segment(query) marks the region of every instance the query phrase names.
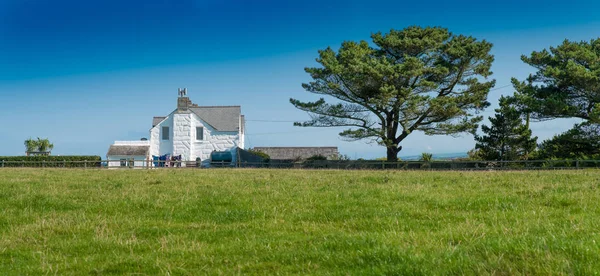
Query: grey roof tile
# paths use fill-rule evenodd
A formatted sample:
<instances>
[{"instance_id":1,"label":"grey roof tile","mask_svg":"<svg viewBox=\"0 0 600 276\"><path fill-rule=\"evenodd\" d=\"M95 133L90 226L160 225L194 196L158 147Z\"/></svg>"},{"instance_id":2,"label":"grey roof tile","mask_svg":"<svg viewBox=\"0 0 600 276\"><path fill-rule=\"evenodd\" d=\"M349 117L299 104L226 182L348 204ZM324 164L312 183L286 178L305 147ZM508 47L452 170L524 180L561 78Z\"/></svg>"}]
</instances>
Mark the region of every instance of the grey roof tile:
<instances>
[{"instance_id":1,"label":"grey roof tile","mask_svg":"<svg viewBox=\"0 0 600 276\"><path fill-rule=\"evenodd\" d=\"M214 128L219 131L239 131L240 124L241 108L240 106L201 106L195 107L188 108L198 116L204 121Z\"/></svg>"},{"instance_id":2,"label":"grey roof tile","mask_svg":"<svg viewBox=\"0 0 600 276\"><path fill-rule=\"evenodd\" d=\"M111 145L108 151L107 156L121 155L124 156L145 156L148 154L149 148L151 146L145 145Z\"/></svg>"},{"instance_id":3,"label":"grey roof tile","mask_svg":"<svg viewBox=\"0 0 600 276\"><path fill-rule=\"evenodd\" d=\"M153 116L153 120L152 127L153 127L157 125L167 117L159 116L155 116L154 118Z\"/></svg>"}]
</instances>

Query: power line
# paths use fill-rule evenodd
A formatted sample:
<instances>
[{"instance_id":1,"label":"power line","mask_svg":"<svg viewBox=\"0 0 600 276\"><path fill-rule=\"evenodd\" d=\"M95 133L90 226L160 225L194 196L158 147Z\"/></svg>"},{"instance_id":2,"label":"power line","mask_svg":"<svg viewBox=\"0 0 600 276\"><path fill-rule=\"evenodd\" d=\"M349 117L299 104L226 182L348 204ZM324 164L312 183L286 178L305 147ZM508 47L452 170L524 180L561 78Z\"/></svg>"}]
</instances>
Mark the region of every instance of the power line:
<instances>
[{"instance_id":1,"label":"power line","mask_svg":"<svg viewBox=\"0 0 600 276\"><path fill-rule=\"evenodd\" d=\"M330 130L334 127L328 127L325 129L317 130L299 131L295 131L277 132L257 133L246 133L245 135L251 136L262 135L282 134L303 133L310 133L319 132L332 131Z\"/></svg>"},{"instance_id":2,"label":"power line","mask_svg":"<svg viewBox=\"0 0 600 276\"><path fill-rule=\"evenodd\" d=\"M306 121L304 120L295 120L297 121L289 120L275 120L257 119L255 120L249 119L244 120L247 122L256 122L275 123L293 123L301 121ZM509 84L503 86L494 88L489 90L489 92L498 90L512 86L513 85ZM486 113L484 110L482 113ZM494 111L489 111L492 112Z\"/></svg>"},{"instance_id":3,"label":"power line","mask_svg":"<svg viewBox=\"0 0 600 276\"><path fill-rule=\"evenodd\" d=\"M293 121L277 120L246 120L244 121L255 122L279 122L284 123L284 122L286 123L293 122L291 123L296 122L298 121Z\"/></svg>"},{"instance_id":4,"label":"power line","mask_svg":"<svg viewBox=\"0 0 600 276\"><path fill-rule=\"evenodd\" d=\"M491 91L499 90L501 89L512 86L512 84L507 84L509 85L505 85L500 87L498 87L488 90Z\"/></svg>"}]
</instances>

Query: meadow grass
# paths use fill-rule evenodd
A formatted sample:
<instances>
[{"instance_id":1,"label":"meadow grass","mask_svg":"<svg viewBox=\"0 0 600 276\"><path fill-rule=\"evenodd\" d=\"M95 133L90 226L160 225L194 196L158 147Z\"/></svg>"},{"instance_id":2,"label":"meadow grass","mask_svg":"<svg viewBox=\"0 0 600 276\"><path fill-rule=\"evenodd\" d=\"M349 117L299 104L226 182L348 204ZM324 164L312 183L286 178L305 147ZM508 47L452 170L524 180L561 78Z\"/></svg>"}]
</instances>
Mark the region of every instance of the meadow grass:
<instances>
[{"instance_id":1,"label":"meadow grass","mask_svg":"<svg viewBox=\"0 0 600 276\"><path fill-rule=\"evenodd\" d=\"M243 274L331 274L335 275L394 274L406 275L467 274L598 274L600 270L600 170L502 172L360 171L239 169L179 170L0 169L0 273L4 275L77 274L105 275L114 274L156 275Z\"/></svg>"}]
</instances>

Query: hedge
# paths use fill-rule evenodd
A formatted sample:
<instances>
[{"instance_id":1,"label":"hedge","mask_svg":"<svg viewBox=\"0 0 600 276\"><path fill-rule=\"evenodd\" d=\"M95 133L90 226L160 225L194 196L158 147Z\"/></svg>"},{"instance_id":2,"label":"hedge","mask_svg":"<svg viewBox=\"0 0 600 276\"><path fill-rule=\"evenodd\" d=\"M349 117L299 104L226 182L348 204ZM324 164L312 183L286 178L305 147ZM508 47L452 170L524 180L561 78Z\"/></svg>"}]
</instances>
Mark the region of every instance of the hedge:
<instances>
[{"instance_id":1,"label":"hedge","mask_svg":"<svg viewBox=\"0 0 600 276\"><path fill-rule=\"evenodd\" d=\"M69 168L80 167L101 167L101 156L0 156L0 167L65 167Z\"/></svg>"}]
</instances>

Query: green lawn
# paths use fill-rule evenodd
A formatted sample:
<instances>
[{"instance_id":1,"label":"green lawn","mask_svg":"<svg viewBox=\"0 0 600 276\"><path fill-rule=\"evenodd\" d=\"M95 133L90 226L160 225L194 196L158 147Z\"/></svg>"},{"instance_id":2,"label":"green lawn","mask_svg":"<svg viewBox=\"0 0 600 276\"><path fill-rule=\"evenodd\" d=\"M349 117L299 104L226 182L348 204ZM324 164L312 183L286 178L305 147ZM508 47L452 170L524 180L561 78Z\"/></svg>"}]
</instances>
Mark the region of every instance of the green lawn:
<instances>
[{"instance_id":1,"label":"green lawn","mask_svg":"<svg viewBox=\"0 0 600 276\"><path fill-rule=\"evenodd\" d=\"M169 170L0 169L0 274L26 275L53 274L162 274L181 275L214 274L424 274L600 274L600 170L503 172L352 171L260 170L251 169Z\"/></svg>"}]
</instances>

